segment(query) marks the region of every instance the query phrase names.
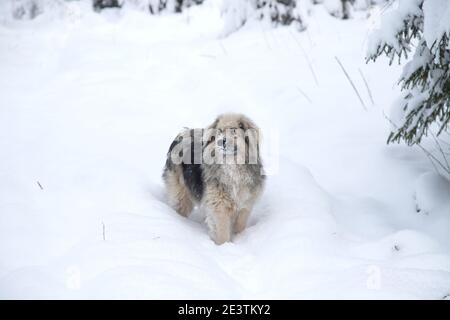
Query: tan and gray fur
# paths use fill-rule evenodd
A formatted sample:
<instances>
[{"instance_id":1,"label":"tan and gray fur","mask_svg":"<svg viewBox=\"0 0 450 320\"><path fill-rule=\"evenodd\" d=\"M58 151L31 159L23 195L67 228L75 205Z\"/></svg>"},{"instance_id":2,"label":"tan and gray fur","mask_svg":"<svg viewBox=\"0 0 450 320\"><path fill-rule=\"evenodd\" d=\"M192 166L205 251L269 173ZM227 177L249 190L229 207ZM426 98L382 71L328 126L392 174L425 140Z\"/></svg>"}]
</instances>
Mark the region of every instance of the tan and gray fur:
<instances>
[{"instance_id":1,"label":"tan and gray fur","mask_svg":"<svg viewBox=\"0 0 450 320\"><path fill-rule=\"evenodd\" d=\"M211 125L204 129L187 129L180 133L169 148L163 179L166 187L169 204L181 215L187 217L196 205L200 205L201 210L205 213L205 221L208 227L210 236L216 244L222 244L231 240L232 234L241 232L245 229L249 216L256 201L262 192L264 183L263 168L259 152L260 136L259 128L247 116L240 114L229 113L220 115ZM201 157L196 153L192 150L201 151ZM178 161L174 160L178 156L182 157Z\"/></svg>"}]
</instances>

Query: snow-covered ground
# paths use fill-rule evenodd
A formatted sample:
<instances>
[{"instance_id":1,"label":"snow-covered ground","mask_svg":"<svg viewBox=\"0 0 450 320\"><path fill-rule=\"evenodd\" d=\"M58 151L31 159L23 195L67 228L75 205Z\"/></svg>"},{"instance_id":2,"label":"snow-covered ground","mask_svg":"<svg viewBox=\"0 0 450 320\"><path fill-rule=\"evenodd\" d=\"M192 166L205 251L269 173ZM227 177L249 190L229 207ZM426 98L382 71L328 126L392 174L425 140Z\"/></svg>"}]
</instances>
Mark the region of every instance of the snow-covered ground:
<instances>
[{"instance_id":1,"label":"snow-covered ground","mask_svg":"<svg viewBox=\"0 0 450 320\"><path fill-rule=\"evenodd\" d=\"M0 298L172 298L176 299L253 298L414 298L441 299L450 294L450 183L436 174L432 165L421 149L385 143L390 126L385 116L398 93L399 66L389 67L385 61L366 65L364 59L371 20L357 14L355 18L344 22L329 16L321 6L315 6L306 33L287 27L273 28L257 21L226 37L221 37L223 25L218 2L211 0L182 14L154 16L128 9L97 14L73 2L59 14L45 14L32 21L1 23L0 32ZM167 205L160 176L169 144L182 127L204 127L218 114L229 110L248 114L263 130L266 152L271 155L272 168L264 194L253 212L248 228L229 243L217 247L209 238L199 212L189 219L182 218ZM364 109L339 65L338 59L350 75L368 110ZM374 100L372 104L361 74L366 78Z\"/></svg>"}]
</instances>

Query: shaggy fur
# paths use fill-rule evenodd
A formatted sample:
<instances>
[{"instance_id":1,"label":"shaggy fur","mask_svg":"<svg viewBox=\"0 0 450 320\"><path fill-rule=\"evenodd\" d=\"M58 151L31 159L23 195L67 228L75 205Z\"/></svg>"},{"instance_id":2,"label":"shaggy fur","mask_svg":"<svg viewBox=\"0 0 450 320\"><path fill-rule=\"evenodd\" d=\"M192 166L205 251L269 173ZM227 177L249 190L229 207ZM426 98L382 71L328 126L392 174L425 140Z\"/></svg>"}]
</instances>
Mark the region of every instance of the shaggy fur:
<instances>
[{"instance_id":1,"label":"shaggy fur","mask_svg":"<svg viewBox=\"0 0 450 320\"><path fill-rule=\"evenodd\" d=\"M259 130L253 122L245 116L240 114L225 114L220 116L206 129L186 129L178 135L170 147L163 176L167 191L169 203L180 215L187 217L191 212L196 204L200 204L206 215L206 221L211 238L218 244L230 241L233 233L238 233L244 230L253 206L263 189L264 179L259 151Z\"/></svg>"}]
</instances>

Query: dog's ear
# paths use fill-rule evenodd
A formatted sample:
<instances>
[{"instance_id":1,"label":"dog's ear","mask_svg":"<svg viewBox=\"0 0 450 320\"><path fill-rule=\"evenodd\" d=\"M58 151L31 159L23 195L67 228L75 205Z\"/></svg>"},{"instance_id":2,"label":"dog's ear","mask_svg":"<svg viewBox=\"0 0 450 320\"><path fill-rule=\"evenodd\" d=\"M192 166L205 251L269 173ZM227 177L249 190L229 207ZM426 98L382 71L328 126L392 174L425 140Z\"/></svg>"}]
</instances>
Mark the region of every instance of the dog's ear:
<instances>
[{"instance_id":1,"label":"dog's ear","mask_svg":"<svg viewBox=\"0 0 450 320\"><path fill-rule=\"evenodd\" d=\"M241 115L241 116L239 119L239 127L242 129L246 130L250 129L259 130L259 129L253 121L246 116L245 115Z\"/></svg>"},{"instance_id":2,"label":"dog's ear","mask_svg":"<svg viewBox=\"0 0 450 320\"><path fill-rule=\"evenodd\" d=\"M243 127L245 131L245 142L247 146L247 151L246 156L247 158L250 156L253 158L255 156L257 157L251 161L259 161L259 156L261 140L261 130L253 121L245 116L241 118L240 123ZM249 159L245 160L248 161Z\"/></svg>"},{"instance_id":3,"label":"dog's ear","mask_svg":"<svg viewBox=\"0 0 450 320\"><path fill-rule=\"evenodd\" d=\"M239 123L239 127L244 130L248 133L256 134L256 137L258 141L260 140L261 136L261 132L259 128L253 121L248 118L244 116L240 119Z\"/></svg>"}]
</instances>

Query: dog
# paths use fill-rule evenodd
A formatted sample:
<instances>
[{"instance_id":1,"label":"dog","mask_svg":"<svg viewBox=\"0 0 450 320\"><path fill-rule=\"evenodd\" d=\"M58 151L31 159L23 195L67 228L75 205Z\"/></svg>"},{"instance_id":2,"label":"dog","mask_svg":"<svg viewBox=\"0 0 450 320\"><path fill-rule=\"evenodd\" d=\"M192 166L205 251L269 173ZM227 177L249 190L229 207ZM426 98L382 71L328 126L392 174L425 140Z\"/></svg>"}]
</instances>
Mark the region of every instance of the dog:
<instances>
[{"instance_id":1,"label":"dog","mask_svg":"<svg viewBox=\"0 0 450 320\"><path fill-rule=\"evenodd\" d=\"M245 229L249 216L256 201L262 193L265 180L260 153L260 131L253 121L241 114L227 113L218 116L213 123L204 129L186 129L179 133L171 145L167 154L167 158L163 173L163 179L167 193L169 205L184 217L188 217L195 206L199 205L205 215L205 220L211 239L218 245L231 241L232 234L241 232Z\"/></svg>"}]
</instances>

